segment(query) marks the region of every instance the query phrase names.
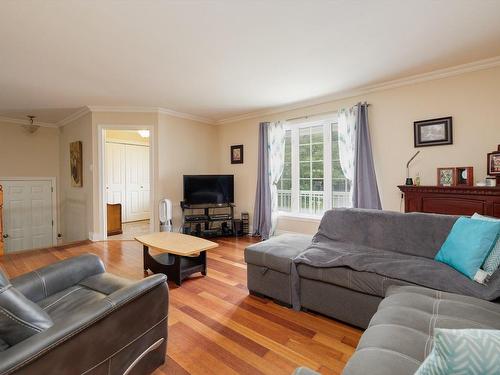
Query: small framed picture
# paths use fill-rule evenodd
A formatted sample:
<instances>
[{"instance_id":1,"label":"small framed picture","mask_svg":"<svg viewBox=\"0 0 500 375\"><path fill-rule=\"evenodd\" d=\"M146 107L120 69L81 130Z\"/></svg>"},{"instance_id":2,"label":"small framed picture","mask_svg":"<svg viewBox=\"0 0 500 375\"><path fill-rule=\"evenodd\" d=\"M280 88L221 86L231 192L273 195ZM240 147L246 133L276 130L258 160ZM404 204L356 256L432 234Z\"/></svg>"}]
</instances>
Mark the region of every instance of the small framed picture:
<instances>
[{"instance_id":1,"label":"small framed picture","mask_svg":"<svg viewBox=\"0 0 500 375\"><path fill-rule=\"evenodd\" d=\"M437 171L437 182L438 186L455 186L456 184L456 169L451 167L447 167L445 168L438 168Z\"/></svg>"},{"instance_id":2,"label":"small framed picture","mask_svg":"<svg viewBox=\"0 0 500 375\"><path fill-rule=\"evenodd\" d=\"M487 154L487 174L491 176L500 176L500 151L496 151Z\"/></svg>"},{"instance_id":3,"label":"small framed picture","mask_svg":"<svg viewBox=\"0 0 500 375\"><path fill-rule=\"evenodd\" d=\"M448 145L453 143L452 124L452 117L443 117L445 118L440 118L414 122L414 146L417 147L433 146L438 145Z\"/></svg>"},{"instance_id":4,"label":"small framed picture","mask_svg":"<svg viewBox=\"0 0 500 375\"><path fill-rule=\"evenodd\" d=\"M243 145L234 145L232 146L231 147L231 164L243 164Z\"/></svg>"}]
</instances>

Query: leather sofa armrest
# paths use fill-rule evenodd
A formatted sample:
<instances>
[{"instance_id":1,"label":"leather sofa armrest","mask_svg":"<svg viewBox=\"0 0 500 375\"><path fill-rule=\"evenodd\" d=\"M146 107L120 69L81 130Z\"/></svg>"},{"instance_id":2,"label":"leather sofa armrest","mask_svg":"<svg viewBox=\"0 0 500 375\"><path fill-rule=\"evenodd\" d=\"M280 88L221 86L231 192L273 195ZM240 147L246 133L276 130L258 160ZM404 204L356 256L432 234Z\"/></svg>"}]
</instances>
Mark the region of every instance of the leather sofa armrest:
<instances>
[{"instance_id":1,"label":"leather sofa armrest","mask_svg":"<svg viewBox=\"0 0 500 375\"><path fill-rule=\"evenodd\" d=\"M105 267L99 257L93 254L86 254L58 262L22 275L10 280L13 286L17 289L29 299L36 302L53 294L77 284L82 280L88 277L105 272Z\"/></svg>"},{"instance_id":2,"label":"leather sofa armrest","mask_svg":"<svg viewBox=\"0 0 500 375\"><path fill-rule=\"evenodd\" d=\"M157 274L136 282L109 295L96 303L83 308L77 313L67 317L55 323L52 327L21 342L0 353L0 375L8 374L21 368L33 364L34 373L44 373L43 367L52 365L52 370L59 366L60 370L66 367L80 373L92 367L92 363L87 363L90 357L94 365L99 363L99 359L111 355L120 349L120 340L128 340L127 333L133 336L133 329L139 332L145 328L133 325L152 325L164 322L166 328L166 319L168 307L168 288L165 275ZM46 356L56 356L57 360L46 360ZM139 316L135 308L147 313ZM136 303L134 308L127 307ZM116 336L112 341L108 339ZM62 354L58 355L58 349Z\"/></svg>"}]
</instances>

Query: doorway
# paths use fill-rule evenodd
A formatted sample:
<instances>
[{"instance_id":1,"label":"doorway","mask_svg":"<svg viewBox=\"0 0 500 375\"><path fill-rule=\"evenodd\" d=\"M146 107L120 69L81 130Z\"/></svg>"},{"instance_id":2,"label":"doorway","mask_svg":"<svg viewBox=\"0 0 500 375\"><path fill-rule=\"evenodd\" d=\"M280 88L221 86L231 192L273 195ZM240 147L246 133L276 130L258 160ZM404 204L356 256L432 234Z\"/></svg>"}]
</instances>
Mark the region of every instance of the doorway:
<instances>
[{"instance_id":1,"label":"doorway","mask_svg":"<svg viewBox=\"0 0 500 375\"><path fill-rule=\"evenodd\" d=\"M55 194L55 178L0 178L0 185L2 185L4 193L3 212L3 223L4 251L7 253L41 248L45 248L57 245L56 223Z\"/></svg>"},{"instance_id":2,"label":"doorway","mask_svg":"<svg viewBox=\"0 0 500 375\"><path fill-rule=\"evenodd\" d=\"M114 127L110 128L104 127L102 131L102 159L99 163L102 167L101 181L103 209L104 239L113 240L133 240L135 237L152 231L154 209L153 211L152 174L152 129L143 128L124 128Z\"/></svg>"}]
</instances>

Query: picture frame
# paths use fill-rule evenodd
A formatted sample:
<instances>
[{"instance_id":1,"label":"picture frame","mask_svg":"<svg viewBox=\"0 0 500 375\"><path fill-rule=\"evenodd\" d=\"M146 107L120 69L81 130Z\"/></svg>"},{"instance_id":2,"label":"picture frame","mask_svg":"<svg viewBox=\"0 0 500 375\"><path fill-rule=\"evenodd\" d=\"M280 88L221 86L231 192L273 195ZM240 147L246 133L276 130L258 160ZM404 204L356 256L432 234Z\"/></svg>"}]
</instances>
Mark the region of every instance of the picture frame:
<instances>
[{"instance_id":1,"label":"picture frame","mask_svg":"<svg viewBox=\"0 0 500 375\"><path fill-rule=\"evenodd\" d=\"M82 142L80 141L70 142L70 169L71 187L83 187L83 173L82 158L83 160L82 153Z\"/></svg>"},{"instance_id":2,"label":"picture frame","mask_svg":"<svg viewBox=\"0 0 500 375\"><path fill-rule=\"evenodd\" d=\"M437 185L440 186L455 186L457 178L456 173L456 168L452 167L444 167L442 168L437 168Z\"/></svg>"},{"instance_id":3,"label":"picture frame","mask_svg":"<svg viewBox=\"0 0 500 375\"><path fill-rule=\"evenodd\" d=\"M457 167L455 168L456 172L455 171L456 179L456 186L473 186L474 184L474 178L473 167Z\"/></svg>"},{"instance_id":4,"label":"picture frame","mask_svg":"<svg viewBox=\"0 0 500 375\"><path fill-rule=\"evenodd\" d=\"M422 147L442 145L449 145L453 144L453 129L452 116L446 117L413 122L414 124L414 147Z\"/></svg>"},{"instance_id":5,"label":"picture frame","mask_svg":"<svg viewBox=\"0 0 500 375\"><path fill-rule=\"evenodd\" d=\"M500 149L499 151L495 151L487 154L487 174L491 176L500 176Z\"/></svg>"},{"instance_id":6,"label":"picture frame","mask_svg":"<svg viewBox=\"0 0 500 375\"><path fill-rule=\"evenodd\" d=\"M243 164L244 160L244 150L243 145L233 145L230 147L231 153L231 164Z\"/></svg>"}]
</instances>

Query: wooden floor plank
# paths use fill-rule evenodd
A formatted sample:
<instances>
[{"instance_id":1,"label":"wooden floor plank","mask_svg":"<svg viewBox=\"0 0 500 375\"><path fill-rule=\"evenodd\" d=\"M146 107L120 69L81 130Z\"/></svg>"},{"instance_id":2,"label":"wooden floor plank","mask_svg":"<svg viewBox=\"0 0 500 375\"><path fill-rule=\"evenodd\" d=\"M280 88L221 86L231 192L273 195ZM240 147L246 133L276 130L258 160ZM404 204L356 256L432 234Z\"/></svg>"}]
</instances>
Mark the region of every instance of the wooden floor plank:
<instances>
[{"instance_id":1,"label":"wooden floor plank","mask_svg":"<svg viewBox=\"0 0 500 375\"><path fill-rule=\"evenodd\" d=\"M244 248L258 240L247 236L246 238L224 238L216 240L220 246L208 253L208 277L194 275L179 287L169 282L170 293L169 334L166 364L156 371L154 375L217 374L243 374L290 375L297 366L308 366L323 374L340 374L343 367L354 351L362 332L355 328L319 315L295 311L276 304L265 298L250 296L246 287L246 266L244 260ZM11 278L57 261L90 252L100 256L108 271L123 277L138 279L144 278L142 254L142 246L134 241L109 241L31 251L15 254L7 254L0 258L0 264Z\"/></svg>"}]
</instances>

